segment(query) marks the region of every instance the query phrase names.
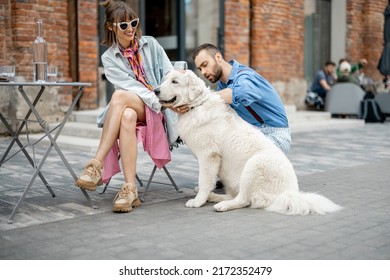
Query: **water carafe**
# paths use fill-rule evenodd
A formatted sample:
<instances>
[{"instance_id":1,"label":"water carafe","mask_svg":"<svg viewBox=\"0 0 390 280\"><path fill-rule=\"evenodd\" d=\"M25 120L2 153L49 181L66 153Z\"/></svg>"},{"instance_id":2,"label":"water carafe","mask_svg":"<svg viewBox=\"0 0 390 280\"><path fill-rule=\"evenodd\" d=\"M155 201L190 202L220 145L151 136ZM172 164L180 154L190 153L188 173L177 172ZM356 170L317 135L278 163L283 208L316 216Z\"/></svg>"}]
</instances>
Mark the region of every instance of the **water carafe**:
<instances>
[{"instance_id":1,"label":"water carafe","mask_svg":"<svg viewBox=\"0 0 390 280\"><path fill-rule=\"evenodd\" d=\"M47 44L43 37L42 24L42 20L43 19L39 18L36 23L37 25L37 36L33 44L33 55L34 77L34 82L38 82L38 83L47 81Z\"/></svg>"}]
</instances>

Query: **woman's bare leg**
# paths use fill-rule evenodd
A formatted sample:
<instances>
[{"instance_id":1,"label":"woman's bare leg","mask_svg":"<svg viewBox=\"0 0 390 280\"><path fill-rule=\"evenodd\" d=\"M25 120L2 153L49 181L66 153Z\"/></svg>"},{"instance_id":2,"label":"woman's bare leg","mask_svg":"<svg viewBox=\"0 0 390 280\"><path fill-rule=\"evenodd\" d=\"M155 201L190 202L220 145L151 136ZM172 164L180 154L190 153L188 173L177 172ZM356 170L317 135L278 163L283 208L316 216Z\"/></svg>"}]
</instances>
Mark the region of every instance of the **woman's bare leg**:
<instances>
[{"instance_id":1,"label":"woman's bare leg","mask_svg":"<svg viewBox=\"0 0 390 280\"><path fill-rule=\"evenodd\" d=\"M141 201L139 200L137 188L135 183L136 169L138 146L137 148L136 129L137 122L141 122L145 123L145 105L138 96L133 96L131 99L131 107L127 107L122 111L119 126L119 149L121 154L122 170L125 178L125 182L115 197L113 202L112 211L117 212L128 212L132 211L133 207L137 207L141 205ZM128 97L125 92L122 94L118 93L115 100L121 104L128 102Z\"/></svg>"},{"instance_id":2,"label":"woman's bare leg","mask_svg":"<svg viewBox=\"0 0 390 280\"><path fill-rule=\"evenodd\" d=\"M131 183L135 184L136 168L137 157L138 151L136 135L137 114L134 109L126 108L122 115L122 119L120 127L119 138L119 148L121 155L122 169L125 179L125 183Z\"/></svg>"},{"instance_id":3,"label":"woman's bare leg","mask_svg":"<svg viewBox=\"0 0 390 280\"><path fill-rule=\"evenodd\" d=\"M96 154L94 158L102 163L112 147L114 143L118 138L122 125L123 118L123 114L126 108L132 109L135 114L136 122L145 122L145 117L144 104L142 100L135 94L124 91L115 91L110 102L109 110L106 117L104 124L100 143ZM120 148L121 152L121 157L126 156L126 149L124 150ZM133 131L129 133L135 135L135 125ZM123 141L127 141L124 139L127 137L123 137ZM129 118L127 116L125 119Z\"/></svg>"},{"instance_id":4,"label":"woman's bare leg","mask_svg":"<svg viewBox=\"0 0 390 280\"><path fill-rule=\"evenodd\" d=\"M105 121L99 146L94 159L90 160L84 170L83 174L76 180L76 185L83 189L92 191L96 190L97 185L102 184L101 177L101 173L103 166L103 162L108 153L117 139L120 138L120 148L122 160L123 170L126 182L130 182L134 184L137 152L137 146L135 128L137 122L145 122L145 110L143 101L135 94L124 91L115 91L112 97Z\"/></svg>"}]
</instances>

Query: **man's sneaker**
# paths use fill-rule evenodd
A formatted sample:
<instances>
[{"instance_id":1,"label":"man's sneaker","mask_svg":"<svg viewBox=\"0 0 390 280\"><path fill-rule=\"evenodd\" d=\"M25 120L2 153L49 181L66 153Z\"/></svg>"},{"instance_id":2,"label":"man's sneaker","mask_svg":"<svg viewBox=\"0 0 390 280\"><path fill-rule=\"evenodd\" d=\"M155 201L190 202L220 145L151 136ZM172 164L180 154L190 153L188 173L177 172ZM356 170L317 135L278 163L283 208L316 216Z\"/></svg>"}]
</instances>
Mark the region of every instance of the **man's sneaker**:
<instances>
[{"instance_id":1,"label":"man's sneaker","mask_svg":"<svg viewBox=\"0 0 390 280\"><path fill-rule=\"evenodd\" d=\"M112 211L115 212L128 212L132 211L132 207L137 207L141 206L141 202L138 198L138 193L135 185L131 183L126 183L120 188L122 189L118 192L113 201L113 206Z\"/></svg>"},{"instance_id":2,"label":"man's sneaker","mask_svg":"<svg viewBox=\"0 0 390 280\"><path fill-rule=\"evenodd\" d=\"M76 186L80 187L82 189L91 191L95 191L98 185L102 185L103 181L102 183L101 176L103 167L101 162L97 161L99 160L91 159L87 164L82 175L78 178L76 182Z\"/></svg>"}]
</instances>

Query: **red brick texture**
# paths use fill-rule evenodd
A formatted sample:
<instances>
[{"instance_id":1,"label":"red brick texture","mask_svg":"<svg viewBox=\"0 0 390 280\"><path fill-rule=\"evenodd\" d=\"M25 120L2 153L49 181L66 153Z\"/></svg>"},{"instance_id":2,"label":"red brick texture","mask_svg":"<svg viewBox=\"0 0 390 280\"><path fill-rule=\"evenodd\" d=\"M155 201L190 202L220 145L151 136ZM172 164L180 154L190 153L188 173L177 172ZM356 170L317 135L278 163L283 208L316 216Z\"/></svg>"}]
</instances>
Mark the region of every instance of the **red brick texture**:
<instances>
[{"instance_id":1,"label":"red brick texture","mask_svg":"<svg viewBox=\"0 0 390 280\"><path fill-rule=\"evenodd\" d=\"M254 0L252 6L252 12L251 63L253 67L269 79L274 81L279 80L286 81L292 77L303 78L304 74L303 68L304 30L303 0L281 1Z\"/></svg>"},{"instance_id":2,"label":"red brick texture","mask_svg":"<svg viewBox=\"0 0 390 280\"><path fill-rule=\"evenodd\" d=\"M225 3L225 19L224 38L225 58L226 60L235 59L241 63L249 65L250 60L250 17L251 13L250 8L250 0L238 0L234 1L230 0L226 0Z\"/></svg>"},{"instance_id":3,"label":"red brick texture","mask_svg":"<svg viewBox=\"0 0 390 280\"><path fill-rule=\"evenodd\" d=\"M250 66L275 85L275 87L286 103L295 103L295 96L306 89L299 85L292 87L291 84L295 84L304 83L303 54L304 56L304 19L303 0L291 1L243 0L225 0L225 58L228 60L235 59L242 63Z\"/></svg>"},{"instance_id":4,"label":"red brick texture","mask_svg":"<svg viewBox=\"0 0 390 280\"><path fill-rule=\"evenodd\" d=\"M383 32L384 16L383 14L388 2L387 0L372 1L362 0L349 0L347 3L347 44L346 48L347 52L347 57L351 59L351 61L357 61L361 58L365 57L368 61L368 65L364 68L364 72L369 76L377 80L382 79L381 75L377 69L378 62L383 49Z\"/></svg>"},{"instance_id":5,"label":"red brick texture","mask_svg":"<svg viewBox=\"0 0 390 280\"><path fill-rule=\"evenodd\" d=\"M14 64L13 57L8 55L12 47L12 34L11 13L11 0L0 0L0 65Z\"/></svg>"},{"instance_id":6,"label":"red brick texture","mask_svg":"<svg viewBox=\"0 0 390 280\"><path fill-rule=\"evenodd\" d=\"M92 82L92 87L86 88L80 102L80 109L92 109L97 108L98 104L97 105L98 94L97 90L98 84L98 49L99 45L98 38L98 1L94 0L85 0L81 1L78 1L78 30L79 46L78 44L79 52L79 80L85 82Z\"/></svg>"}]
</instances>

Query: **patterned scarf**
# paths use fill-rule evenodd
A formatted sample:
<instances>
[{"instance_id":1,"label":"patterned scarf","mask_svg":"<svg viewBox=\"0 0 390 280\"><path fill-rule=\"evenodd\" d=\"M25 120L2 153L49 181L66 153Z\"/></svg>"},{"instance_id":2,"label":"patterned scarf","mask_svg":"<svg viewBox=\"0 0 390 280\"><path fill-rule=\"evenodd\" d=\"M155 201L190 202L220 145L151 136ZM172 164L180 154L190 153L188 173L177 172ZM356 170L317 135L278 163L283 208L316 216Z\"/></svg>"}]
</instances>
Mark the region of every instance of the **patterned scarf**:
<instances>
[{"instance_id":1,"label":"patterned scarf","mask_svg":"<svg viewBox=\"0 0 390 280\"><path fill-rule=\"evenodd\" d=\"M151 91L153 90L152 86L147 82L146 75L144 70L142 66L142 60L141 56L139 52L139 44L137 38L134 38L134 39L130 44L129 48L125 49L120 48L121 51L123 55L127 58L136 77L139 82L140 82Z\"/></svg>"}]
</instances>

